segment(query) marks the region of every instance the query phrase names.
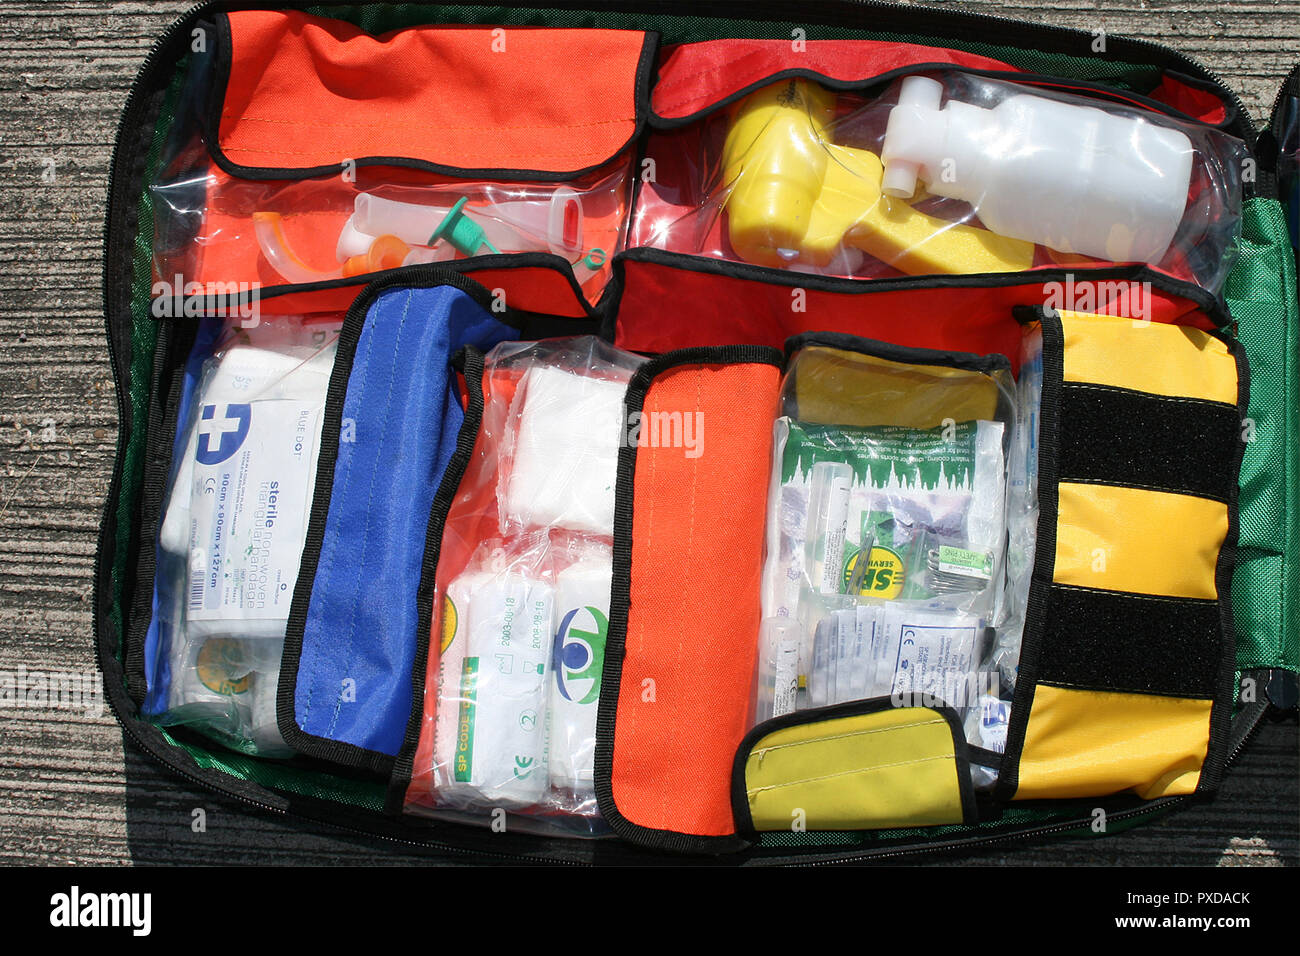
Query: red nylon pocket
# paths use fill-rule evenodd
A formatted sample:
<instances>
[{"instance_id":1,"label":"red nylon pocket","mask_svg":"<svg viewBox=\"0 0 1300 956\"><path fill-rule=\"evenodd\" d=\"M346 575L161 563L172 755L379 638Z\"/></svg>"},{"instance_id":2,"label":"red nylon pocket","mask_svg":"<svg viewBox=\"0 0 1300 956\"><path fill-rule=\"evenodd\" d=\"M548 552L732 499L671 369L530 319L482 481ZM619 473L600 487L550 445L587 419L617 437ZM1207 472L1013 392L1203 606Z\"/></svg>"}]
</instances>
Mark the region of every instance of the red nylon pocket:
<instances>
[{"instance_id":1,"label":"red nylon pocket","mask_svg":"<svg viewBox=\"0 0 1300 956\"><path fill-rule=\"evenodd\" d=\"M813 78L834 89L855 87L897 71L947 67L1000 72L1023 72L1020 68L1000 60L944 47L876 40L804 40L798 47L788 39L728 39L666 46L660 53L657 79L651 97L651 112L658 125L673 126L689 121L771 81L795 75ZM1228 115L1225 103L1216 93L1177 74L1166 73L1148 96L1203 122L1222 123Z\"/></svg>"},{"instance_id":2,"label":"red nylon pocket","mask_svg":"<svg viewBox=\"0 0 1300 956\"><path fill-rule=\"evenodd\" d=\"M945 48L874 40L808 40L797 49L789 39L726 39L668 46L660 56L659 75L652 94L652 112L657 120L670 123L682 122L781 77L795 74L817 78L829 86L858 85L892 71L925 65L996 71L1017 71L1016 67L995 59Z\"/></svg>"},{"instance_id":3,"label":"red nylon pocket","mask_svg":"<svg viewBox=\"0 0 1300 956\"><path fill-rule=\"evenodd\" d=\"M779 347L791 336L810 331L841 332L904 346L981 354L1000 352L1016 363L1022 333L1011 312L1016 305L1048 305L1207 329L1216 327L1206 310L1208 295L1171 279L1162 285L1160 273L1133 267L1109 270L1104 277L1046 272L1013 274L1002 280L981 277L928 277L924 279L862 281L791 275L778 284L759 269L648 250L635 250L619 258L623 286L614 344L632 351L653 352L741 343ZM661 304L670 298L673 310L665 312ZM1181 284L1188 294L1174 291Z\"/></svg>"},{"instance_id":4,"label":"red nylon pocket","mask_svg":"<svg viewBox=\"0 0 1300 956\"><path fill-rule=\"evenodd\" d=\"M619 153L634 139L644 117L654 35L632 30L501 27L416 27L373 36L346 22L291 12L240 11L225 17L212 152L226 170L248 178L315 175L337 171L349 159L359 165L406 165L441 172L515 178L567 178L595 168Z\"/></svg>"},{"instance_id":5,"label":"red nylon pocket","mask_svg":"<svg viewBox=\"0 0 1300 956\"><path fill-rule=\"evenodd\" d=\"M266 315L345 310L362 288L381 273L367 271L349 280L334 278L341 265L335 254L339 237L359 192L385 194L385 186L445 184L451 179L390 167L372 167L359 171L355 183L334 176L295 182L243 182L216 168L210 173L203 218L194 235L173 254L155 256L159 277L170 280L176 273L194 277L202 286L255 285L262 290L259 309ZM461 259L447 264L472 274L486 288L503 290L506 302L521 310L577 318L587 317L606 280L604 273L588 275L585 294L568 265L555 257L539 253L480 258L465 265ZM254 235L254 216L265 211L282 212L280 223L285 246L307 269L320 271L319 287L311 291L287 281L266 258ZM591 245L612 247L617 240L625 207L587 202L586 234Z\"/></svg>"}]
</instances>

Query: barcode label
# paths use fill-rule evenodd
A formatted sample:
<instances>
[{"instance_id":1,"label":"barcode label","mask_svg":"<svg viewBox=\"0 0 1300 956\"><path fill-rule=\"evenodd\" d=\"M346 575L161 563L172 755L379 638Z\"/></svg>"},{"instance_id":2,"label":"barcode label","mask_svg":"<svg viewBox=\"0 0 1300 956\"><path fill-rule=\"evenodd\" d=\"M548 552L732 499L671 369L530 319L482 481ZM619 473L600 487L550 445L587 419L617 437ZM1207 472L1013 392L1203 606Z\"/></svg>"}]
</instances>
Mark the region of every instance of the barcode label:
<instances>
[{"instance_id":1,"label":"barcode label","mask_svg":"<svg viewBox=\"0 0 1300 956\"><path fill-rule=\"evenodd\" d=\"M192 572L189 592L189 609L193 611L202 609L203 604L204 586L203 579L204 575L202 570L197 570Z\"/></svg>"}]
</instances>

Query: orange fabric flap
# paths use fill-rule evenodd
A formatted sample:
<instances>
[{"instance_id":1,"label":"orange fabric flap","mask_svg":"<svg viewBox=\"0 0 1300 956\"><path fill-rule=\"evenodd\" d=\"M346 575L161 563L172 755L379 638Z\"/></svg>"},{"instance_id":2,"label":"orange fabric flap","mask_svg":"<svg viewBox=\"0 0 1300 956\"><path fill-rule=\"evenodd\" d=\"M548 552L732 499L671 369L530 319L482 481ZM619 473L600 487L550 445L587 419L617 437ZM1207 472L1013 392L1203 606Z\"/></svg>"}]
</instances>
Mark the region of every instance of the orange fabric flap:
<instances>
[{"instance_id":1,"label":"orange fabric flap","mask_svg":"<svg viewBox=\"0 0 1300 956\"><path fill-rule=\"evenodd\" d=\"M773 423L778 403L780 352L737 348L663 356L640 374L654 374L639 409L634 408L636 381L629 393L629 411L640 424L631 496L620 478L618 512L631 505L631 522L615 530L615 550L628 549L631 568L621 649L613 613L608 654L622 653L609 792L614 805L601 807L620 834L645 841L647 829L685 836L683 847L694 839L727 837L736 833L730 798L731 763L749 726L759 624L759 588ZM615 583L614 602L620 602L620 584Z\"/></svg>"},{"instance_id":2,"label":"orange fabric flap","mask_svg":"<svg viewBox=\"0 0 1300 956\"><path fill-rule=\"evenodd\" d=\"M346 22L294 12L240 11L223 17L214 117L209 145L217 161L230 172L249 178L321 175L341 170L344 163L402 165L434 171L525 179L572 177L602 164L622 151L635 137L646 114L655 35L633 30L432 26L410 28L373 36Z\"/></svg>"}]
</instances>

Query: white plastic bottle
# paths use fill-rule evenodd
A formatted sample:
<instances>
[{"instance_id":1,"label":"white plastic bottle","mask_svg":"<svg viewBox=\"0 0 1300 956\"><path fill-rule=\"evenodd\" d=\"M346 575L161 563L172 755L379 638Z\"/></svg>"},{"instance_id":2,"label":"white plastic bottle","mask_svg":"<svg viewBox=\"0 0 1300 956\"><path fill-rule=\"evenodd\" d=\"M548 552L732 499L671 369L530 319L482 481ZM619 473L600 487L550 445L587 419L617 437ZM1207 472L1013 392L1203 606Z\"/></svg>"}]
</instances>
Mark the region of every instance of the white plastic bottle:
<instances>
[{"instance_id":1,"label":"white plastic bottle","mask_svg":"<svg viewBox=\"0 0 1300 956\"><path fill-rule=\"evenodd\" d=\"M1159 262L1167 252L1185 210L1193 160L1193 145L1183 132L1139 119L1031 94L1016 94L989 110L950 98L940 110L943 85L934 79L914 75L903 80L900 99L889 118L882 153L885 166L882 190L891 197L912 198L919 176L931 193L970 202L987 228L1002 235L1040 243L1057 250L1117 261Z\"/></svg>"}]
</instances>

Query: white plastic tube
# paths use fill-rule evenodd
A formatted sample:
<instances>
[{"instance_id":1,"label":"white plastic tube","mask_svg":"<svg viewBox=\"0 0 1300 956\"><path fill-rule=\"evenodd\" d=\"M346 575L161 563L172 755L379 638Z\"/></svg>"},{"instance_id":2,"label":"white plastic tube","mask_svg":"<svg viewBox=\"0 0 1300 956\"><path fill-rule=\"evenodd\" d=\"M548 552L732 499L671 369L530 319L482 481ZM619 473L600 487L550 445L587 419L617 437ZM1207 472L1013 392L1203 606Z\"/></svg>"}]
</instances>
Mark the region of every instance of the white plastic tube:
<instances>
[{"instance_id":1,"label":"white plastic tube","mask_svg":"<svg viewBox=\"0 0 1300 956\"><path fill-rule=\"evenodd\" d=\"M544 241L547 249L554 254L569 257L583 251L583 207L578 193L570 187L557 187L548 201L542 198L491 203L474 209L482 217L494 217L520 230L525 235Z\"/></svg>"},{"instance_id":2,"label":"white plastic tube","mask_svg":"<svg viewBox=\"0 0 1300 956\"><path fill-rule=\"evenodd\" d=\"M350 222L355 230L370 237L393 235L412 246L427 246L450 208L397 201L362 192L356 197ZM548 251L545 220L549 209L545 202L520 201L510 203L488 204L465 207L464 214L482 227L488 241L503 252ZM344 240L340 236L340 252Z\"/></svg>"},{"instance_id":3,"label":"white plastic tube","mask_svg":"<svg viewBox=\"0 0 1300 956\"><path fill-rule=\"evenodd\" d=\"M336 247L336 258L340 264L345 264L349 258L367 253L376 236L364 232L356 227L354 215L347 220L340 234Z\"/></svg>"},{"instance_id":4,"label":"white plastic tube","mask_svg":"<svg viewBox=\"0 0 1300 956\"><path fill-rule=\"evenodd\" d=\"M549 196L476 204L465 207L464 214L482 227L489 243L504 252L547 251L569 258L583 250L583 212L579 194L570 187L558 187ZM340 237L339 256L352 243L358 233L370 238L391 234L413 246L426 246L451 207L408 203L363 193L356 196L353 214Z\"/></svg>"},{"instance_id":5,"label":"white plastic tube","mask_svg":"<svg viewBox=\"0 0 1300 956\"><path fill-rule=\"evenodd\" d=\"M281 216L276 213L258 212L253 215L255 237L265 258L288 283L303 284L340 278L342 274L340 270L327 271L314 269L302 260L290 247L284 234Z\"/></svg>"},{"instance_id":6,"label":"white plastic tube","mask_svg":"<svg viewBox=\"0 0 1300 956\"><path fill-rule=\"evenodd\" d=\"M402 202L383 198L367 193L360 193L355 197L353 217L349 220L356 230L369 236L393 235L411 245L427 245L432 235L444 219L449 208Z\"/></svg>"}]
</instances>

